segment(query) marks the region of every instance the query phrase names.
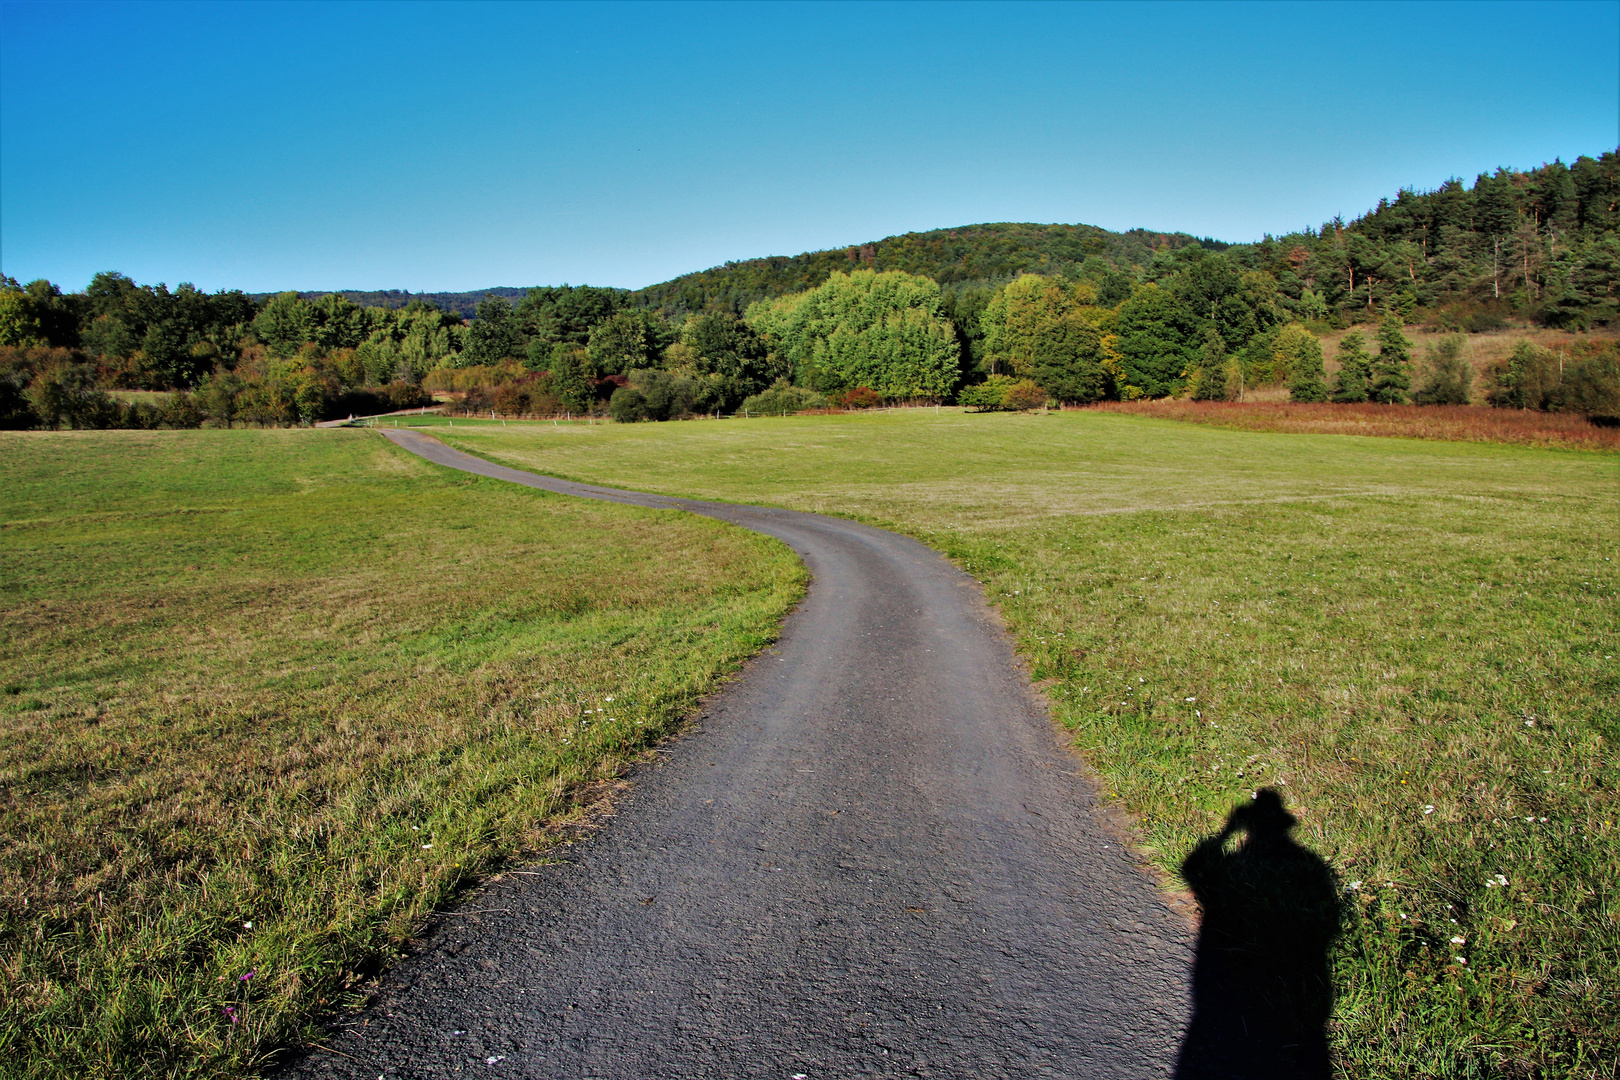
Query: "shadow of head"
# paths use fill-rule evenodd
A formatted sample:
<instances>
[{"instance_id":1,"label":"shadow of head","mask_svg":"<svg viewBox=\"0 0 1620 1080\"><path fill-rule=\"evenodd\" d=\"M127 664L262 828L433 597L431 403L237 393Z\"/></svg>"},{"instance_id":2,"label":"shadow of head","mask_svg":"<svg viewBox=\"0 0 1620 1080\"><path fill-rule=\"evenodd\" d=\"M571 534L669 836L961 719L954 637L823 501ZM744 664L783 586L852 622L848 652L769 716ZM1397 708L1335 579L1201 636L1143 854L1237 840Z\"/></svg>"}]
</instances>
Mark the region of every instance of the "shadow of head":
<instances>
[{"instance_id":1,"label":"shadow of head","mask_svg":"<svg viewBox=\"0 0 1620 1080\"><path fill-rule=\"evenodd\" d=\"M1267 788L1232 810L1222 831L1200 842L1182 863L1182 875L1198 899L1202 915L1194 978L1194 1012L1183 1042L1176 1075L1179 1080L1213 1080L1217 1078L1327 1078L1331 1071L1325 1031L1333 1000L1328 951L1340 927L1338 887L1330 867L1289 835L1297 822L1277 792Z\"/></svg>"}]
</instances>

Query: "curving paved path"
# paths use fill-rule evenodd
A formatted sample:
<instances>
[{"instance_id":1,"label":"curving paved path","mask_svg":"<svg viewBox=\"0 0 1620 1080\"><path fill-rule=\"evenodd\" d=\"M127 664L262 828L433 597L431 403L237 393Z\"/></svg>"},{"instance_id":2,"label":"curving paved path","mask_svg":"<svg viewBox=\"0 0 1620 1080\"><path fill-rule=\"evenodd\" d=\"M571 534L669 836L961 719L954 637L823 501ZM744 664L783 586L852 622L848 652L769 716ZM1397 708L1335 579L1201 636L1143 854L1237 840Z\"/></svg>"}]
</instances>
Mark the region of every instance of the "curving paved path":
<instances>
[{"instance_id":1,"label":"curving paved path","mask_svg":"<svg viewBox=\"0 0 1620 1080\"><path fill-rule=\"evenodd\" d=\"M867 1076L1151 1078L1170 1075L1187 1013L1193 936L1107 829L1094 791L1063 744L974 581L919 542L822 515L647 495L550 479L476 459L415 431L382 431L395 444L448 467L566 494L705 514L782 539L808 563L814 583L774 649L756 659L652 765L638 769L609 826L553 864L497 881L436 927L426 948L387 975L374 1005L286 1075L374 1077L471 1075L579 1078Z\"/></svg>"}]
</instances>

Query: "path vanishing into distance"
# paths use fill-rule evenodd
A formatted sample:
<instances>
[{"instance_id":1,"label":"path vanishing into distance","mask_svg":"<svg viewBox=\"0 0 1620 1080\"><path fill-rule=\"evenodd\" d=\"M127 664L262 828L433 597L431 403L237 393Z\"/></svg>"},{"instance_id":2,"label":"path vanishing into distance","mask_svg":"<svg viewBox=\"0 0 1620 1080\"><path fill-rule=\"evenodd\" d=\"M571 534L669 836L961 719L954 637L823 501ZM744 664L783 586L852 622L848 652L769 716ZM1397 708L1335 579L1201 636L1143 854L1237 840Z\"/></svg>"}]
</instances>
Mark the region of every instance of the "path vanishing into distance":
<instances>
[{"instance_id":1,"label":"path vanishing into distance","mask_svg":"<svg viewBox=\"0 0 1620 1080\"><path fill-rule=\"evenodd\" d=\"M336 1077L518 1076L544 1078L1099 1077L1170 1077L1189 1014L1194 934L1108 827L1106 813L974 580L918 541L845 520L785 510L678 499L561 481L478 460L415 430L385 431L395 444L444 466L563 494L700 513L779 538L800 555L813 575L807 597L786 620L781 639L706 704L693 726L635 771L603 828L555 853L562 862L525 868L471 894L453 916L437 919L424 948L384 976L374 1003L280 1075Z\"/></svg>"}]
</instances>

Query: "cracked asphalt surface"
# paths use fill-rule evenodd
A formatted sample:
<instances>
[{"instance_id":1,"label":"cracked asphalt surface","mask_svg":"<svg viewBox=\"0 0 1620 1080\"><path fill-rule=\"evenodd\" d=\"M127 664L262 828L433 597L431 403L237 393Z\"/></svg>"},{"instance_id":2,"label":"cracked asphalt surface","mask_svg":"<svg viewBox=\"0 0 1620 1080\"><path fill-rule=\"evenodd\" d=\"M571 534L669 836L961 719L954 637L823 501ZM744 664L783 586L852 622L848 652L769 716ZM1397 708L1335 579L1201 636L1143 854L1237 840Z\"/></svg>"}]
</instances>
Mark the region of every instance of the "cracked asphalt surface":
<instances>
[{"instance_id":1,"label":"cracked asphalt surface","mask_svg":"<svg viewBox=\"0 0 1620 1080\"><path fill-rule=\"evenodd\" d=\"M471 895L454 915L437 919L424 948L384 976L372 1005L279 1075L364 1078L475 1075L557 1078L934 1076L938 1077L1169 1077L1188 1014L1194 934L1108 827L1105 810L1031 685L975 581L922 544L888 532L821 515L640 494L540 477L468 456L414 430L387 431L395 444L445 466L562 493L705 514L780 538L804 559L814 579L776 646L754 660L652 764L638 767L603 828L560 851L563 861L505 877Z\"/></svg>"}]
</instances>

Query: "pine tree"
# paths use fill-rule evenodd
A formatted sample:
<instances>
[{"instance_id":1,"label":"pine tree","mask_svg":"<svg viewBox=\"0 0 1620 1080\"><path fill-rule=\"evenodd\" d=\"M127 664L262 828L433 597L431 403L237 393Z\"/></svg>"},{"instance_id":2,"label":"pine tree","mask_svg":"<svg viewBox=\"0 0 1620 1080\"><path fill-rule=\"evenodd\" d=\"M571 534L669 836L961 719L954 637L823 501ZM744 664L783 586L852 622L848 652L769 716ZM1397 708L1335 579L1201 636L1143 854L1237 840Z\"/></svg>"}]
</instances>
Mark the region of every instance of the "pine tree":
<instances>
[{"instance_id":1,"label":"pine tree","mask_svg":"<svg viewBox=\"0 0 1620 1080\"><path fill-rule=\"evenodd\" d=\"M1401 321L1391 314L1382 321L1379 333L1380 353L1372 369L1370 391L1372 399L1384 404L1404 404L1409 403L1411 354L1412 342L1403 335Z\"/></svg>"},{"instance_id":2,"label":"pine tree","mask_svg":"<svg viewBox=\"0 0 1620 1080\"><path fill-rule=\"evenodd\" d=\"M1342 403L1358 403L1367 401L1371 358L1364 350L1364 339L1359 331L1351 331L1342 338L1338 350L1339 371L1332 394L1332 401Z\"/></svg>"},{"instance_id":3,"label":"pine tree","mask_svg":"<svg viewBox=\"0 0 1620 1080\"><path fill-rule=\"evenodd\" d=\"M1295 368L1289 385L1291 398L1294 402L1323 402L1328 400L1328 390L1321 346L1319 341L1313 336L1307 341L1302 341L1295 359Z\"/></svg>"},{"instance_id":4,"label":"pine tree","mask_svg":"<svg viewBox=\"0 0 1620 1080\"><path fill-rule=\"evenodd\" d=\"M1202 401L1225 400L1227 396L1226 379L1226 353L1225 342L1218 330L1212 326L1205 331L1201 353L1200 370L1197 387L1192 399Z\"/></svg>"}]
</instances>

